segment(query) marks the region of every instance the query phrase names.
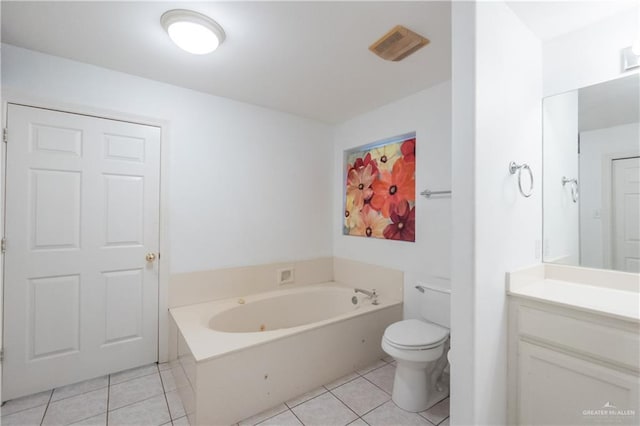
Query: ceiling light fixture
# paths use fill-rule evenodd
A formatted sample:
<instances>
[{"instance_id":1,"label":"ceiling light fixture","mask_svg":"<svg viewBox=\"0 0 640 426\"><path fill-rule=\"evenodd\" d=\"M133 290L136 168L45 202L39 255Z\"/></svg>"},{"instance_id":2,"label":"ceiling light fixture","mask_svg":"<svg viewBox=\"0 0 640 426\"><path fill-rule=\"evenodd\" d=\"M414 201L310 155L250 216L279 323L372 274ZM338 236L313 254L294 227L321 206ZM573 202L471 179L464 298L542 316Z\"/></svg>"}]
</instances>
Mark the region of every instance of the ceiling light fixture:
<instances>
[{"instance_id":1,"label":"ceiling light fixture","mask_svg":"<svg viewBox=\"0 0 640 426\"><path fill-rule=\"evenodd\" d=\"M209 53L215 50L225 39L225 33L222 27L212 19L194 11L179 9L168 11L161 16L161 24L171 39L177 46L186 51L193 54L201 55Z\"/></svg>"}]
</instances>

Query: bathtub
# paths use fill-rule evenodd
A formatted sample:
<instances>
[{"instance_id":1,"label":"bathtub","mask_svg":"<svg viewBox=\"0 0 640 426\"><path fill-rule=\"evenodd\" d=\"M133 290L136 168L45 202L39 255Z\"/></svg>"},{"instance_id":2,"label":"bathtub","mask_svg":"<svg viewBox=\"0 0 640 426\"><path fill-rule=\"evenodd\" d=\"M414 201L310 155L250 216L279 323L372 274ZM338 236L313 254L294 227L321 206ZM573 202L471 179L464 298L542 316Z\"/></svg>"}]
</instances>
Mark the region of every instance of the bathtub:
<instances>
[{"instance_id":1,"label":"bathtub","mask_svg":"<svg viewBox=\"0 0 640 426\"><path fill-rule=\"evenodd\" d=\"M232 424L327 383L362 367L384 356L380 343L385 327L402 318L402 301L378 296L379 305L373 305L369 298L350 287L333 283L325 283L173 308L169 310L175 326L176 359L171 362L172 371L185 409L192 425L223 425Z\"/></svg>"}]
</instances>

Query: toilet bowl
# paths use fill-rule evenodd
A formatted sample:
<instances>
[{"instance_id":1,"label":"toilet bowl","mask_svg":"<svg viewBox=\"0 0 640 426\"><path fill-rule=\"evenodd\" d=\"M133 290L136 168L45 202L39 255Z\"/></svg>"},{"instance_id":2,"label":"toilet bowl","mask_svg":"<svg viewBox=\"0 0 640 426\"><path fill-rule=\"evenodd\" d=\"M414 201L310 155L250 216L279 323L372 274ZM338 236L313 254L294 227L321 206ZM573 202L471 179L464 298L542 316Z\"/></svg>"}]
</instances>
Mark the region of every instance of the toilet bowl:
<instances>
[{"instance_id":1,"label":"toilet bowl","mask_svg":"<svg viewBox=\"0 0 640 426\"><path fill-rule=\"evenodd\" d=\"M392 394L392 400L399 407L407 411L416 412L425 410L448 395L448 383L442 380L443 372L447 365L447 355L449 348L449 330L438 325L417 319L409 319L392 324L387 327L383 336L381 345L383 350L397 361Z\"/></svg>"}]
</instances>

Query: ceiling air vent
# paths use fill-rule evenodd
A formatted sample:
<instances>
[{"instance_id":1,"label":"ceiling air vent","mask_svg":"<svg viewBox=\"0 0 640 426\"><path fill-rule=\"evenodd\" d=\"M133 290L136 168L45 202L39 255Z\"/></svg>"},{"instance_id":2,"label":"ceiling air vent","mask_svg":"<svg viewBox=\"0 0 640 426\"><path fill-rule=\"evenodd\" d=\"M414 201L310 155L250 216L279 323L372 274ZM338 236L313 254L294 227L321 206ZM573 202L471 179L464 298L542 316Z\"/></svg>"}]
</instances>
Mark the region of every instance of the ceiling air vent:
<instances>
[{"instance_id":1,"label":"ceiling air vent","mask_svg":"<svg viewBox=\"0 0 640 426\"><path fill-rule=\"evenodd\" d=\"M385 60L394 61L399 61L410 55L430 42L427 38L423 37L403 26L397 25L381 38L371 45L368 49Z\"/></svg>"}]
</instances>

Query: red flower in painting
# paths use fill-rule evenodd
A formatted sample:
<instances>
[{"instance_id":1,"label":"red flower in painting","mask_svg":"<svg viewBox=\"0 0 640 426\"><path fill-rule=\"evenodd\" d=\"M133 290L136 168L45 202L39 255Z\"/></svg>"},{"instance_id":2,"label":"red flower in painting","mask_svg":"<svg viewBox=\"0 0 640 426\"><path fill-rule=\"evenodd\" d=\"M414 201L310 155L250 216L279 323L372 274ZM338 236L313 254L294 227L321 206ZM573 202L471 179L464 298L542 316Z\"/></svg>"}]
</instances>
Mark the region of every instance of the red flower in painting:
<instances>
[{"instance_id":1,"label":"red flower in painting","mask_svg":"<svg viewBox=\"0 0 640 426\"><path fill-rule=\"evenodd\" d=\"M392 222L384 229L383 234L386 239L408 241L415 242L415 207L410 207L408 201L404 200L397 204L392 205L390 218Z\"/></svg>"},{"instance_id":2,"label":"red flower in painting","mask_svg":"<svg viewBox=\"0 0 640 426\"><path fill-rule=\"evenodd\" d=\"M416 140L414 137L403 142L401 146L401 151L406 162L415 162L415 150Z\"/></svg>"},{"instance_id":3,"label":"red flower in painting","mask_svg":"<svg viewBox=\"0 0 640 426\"><path fill-rule=\"evenodd\" d=\"M392 173L381 171L377 180L372 184L373 196L370 201L371 206L382 213L386 217L390 217L390 209L392 205L398 204L402 201L415 201L415 162L408 163L401 158L394 163Z\"/></svg>"},{"instance_id":4,"label":"red flower in painting","mask_svg":"<svg viewBox=\"0 0 640 426\"><path fill-rule=\"evenodd\" d=\"M371 153L367 153L364 158L358 158L354 161L353 165L350 165L348 171L349 172L354 169L359 170L364 168L369 165L373 166L372 167L371 172L374 176L378 174L378 168L376 160L372 159Z\"/></svg>"},{"instance_id":5,"label":"red flower in painting","mask_svg":"<svg viewBox=\"0 0 640 426\"><path fill-rule=\"evenodd\" d=\"M358 169L353 168L348 172L346 194L348 204L358 210L362 208L366 200L370 199L373 193L371 186L376 176L372 173L372 165L368 164L366 167Z\"/></svg>"}]
</instances>

